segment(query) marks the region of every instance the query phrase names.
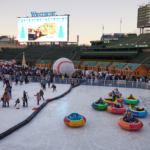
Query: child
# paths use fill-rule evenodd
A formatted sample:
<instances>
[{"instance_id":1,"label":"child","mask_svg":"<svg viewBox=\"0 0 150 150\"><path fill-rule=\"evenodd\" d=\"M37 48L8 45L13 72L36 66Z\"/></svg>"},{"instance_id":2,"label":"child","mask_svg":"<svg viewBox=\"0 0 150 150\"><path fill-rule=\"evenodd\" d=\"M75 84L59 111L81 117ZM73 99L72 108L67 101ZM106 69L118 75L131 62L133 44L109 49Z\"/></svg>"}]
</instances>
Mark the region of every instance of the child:
<instances>
[{"instance_id":1,"label":"child","mask_svg":"<svg viewBox=\"0 0 150 150\"><path fill-rule=\"evenodd\" d=\"M56 91L57 93L56 88L56 87L53 83L51 88L53 88L53 92Z\"/></svg>"},{"instance_id":2,"label":"child","mask_svg":"<svg viewBox=\"0 0 150 150\"><path fill-rule=\"evenodd\" d=\"M18 85L18 78L16 78L16 84L14 85Z\"/></svg>"},{"instance_id":3,"label":"child","mask_svg":"<svg viewBox=\"0 0 150 150\"><path fill-rule=\"evenodd\" d=\"M2 107L6 107L6 102L5 98L1 98L1 99L3 103Z\"/></svg>"},{"instance_id":4,"label":"child","mask_svg":"<svg viewBox=\"0 0 150 150\"><path fill-rule=\"evenodd\" d=\"M44 96L43 98L44 93L41 89L39 93L40 95L43 99L44 102Z\"/></svg>"},{"instance_id":5,"label":"child","mask_svg":"<svg viewBox=\"0 0 150 150\"><path fill-rule=\"evenodd\" d=\"M19 97L15 102L14 108L15 107L16 107L18 103L18 105L18 109L20 105L19 104L20 102Z\"/></svg>"},{"instance_id":6,"label":"child","mask_svg":"<svg viewBox=\"0 0 150 150\"><path fill-rule=\"evenodd\" d=\"M36 93L38 94L33 96L37 96L37 105L39 105L39 101L41 98L40 94L38 93Z\"/></svg>"}]
</instances>

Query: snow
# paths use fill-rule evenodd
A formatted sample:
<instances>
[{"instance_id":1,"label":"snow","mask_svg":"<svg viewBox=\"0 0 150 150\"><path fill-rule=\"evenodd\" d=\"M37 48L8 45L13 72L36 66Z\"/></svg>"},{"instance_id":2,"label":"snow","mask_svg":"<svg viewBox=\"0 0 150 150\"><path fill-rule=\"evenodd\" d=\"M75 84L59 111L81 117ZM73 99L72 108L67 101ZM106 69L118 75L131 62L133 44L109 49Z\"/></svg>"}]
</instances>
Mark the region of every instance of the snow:
<instances>
[{"instance_id":1,"label":"snow","mask_svg":"<svg viewBox=\"0 0 150 150\"><path fill-rule=\"evenodd\" d=\"M48 149L57 150L114 150L125 150L130 149L135 150L148 150L150 146L150 141L149 143L150 135L150 90L127 88L119 88L119 90L123 95L124 99L132 93L136 98L140 99L141 103L137 106L140 106L146 108L149 114L144 118L139 119L144 123L144 127L138 131L127 131L122 129L118 124L118 120L125 115L112 114L106 111L100 111L94 110L91 106L92 102L96 101L100 97L108 97L108 93L116 87L92 86L88 86L80 85L72 90L69 94L64 97L57 100L51 102L29 123L20 129L11 134L0 141L0 150L4 149L15 150L41 150L50 150ZM33 111L32 108L37 106L36 99L33 95L37 93L40 89L39 84L37 83L32 83L28 85L18 86L13 86L13 98L10 102L10 108L0 108L0 118L1 122L0 129L0 133L4 131L28 117ZM62 118L74 112L76 112L86 117L87 121L85 125L81 127L77 128L72 128L65 125ZM14 108L14 102L18 97L21 99L23 90L29 91L29 107L25 108L21 106L19 110ZM56 84L57 88L57 92L53 93L51 89L47 89L44 95L45 99L50 98L63 93L68 89L70 85L60 84ZM2 83L0 83L0 97L3 93ZM126 108L129 106L124 104Z\"/></svg>"}]
</instances>

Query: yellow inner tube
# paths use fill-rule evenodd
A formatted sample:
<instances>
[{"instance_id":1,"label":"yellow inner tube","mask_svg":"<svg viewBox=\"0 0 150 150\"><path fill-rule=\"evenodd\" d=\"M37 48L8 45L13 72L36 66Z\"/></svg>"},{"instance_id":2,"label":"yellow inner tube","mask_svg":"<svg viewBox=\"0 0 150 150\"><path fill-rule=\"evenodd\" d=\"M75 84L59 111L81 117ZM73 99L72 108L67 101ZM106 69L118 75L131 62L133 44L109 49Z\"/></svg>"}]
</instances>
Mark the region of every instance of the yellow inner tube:
<instances>
[{"instance_id":1,"label":"yellow inner tube","mask_svg":"<svg viewBox=\"0 0 150 150\"><path fill-rule=\"evenodd\" d=\"M135 110L133 110L131 105L129 105L129 109L135 112L140 112ZM139 111L142 112L144 112L146 110L144 109L143 111ZM141 109L143 108L139 108L137 109Z\"/></svg>"},{"instance_id":2,"label":"yellow inner tube","mask_svg":"<svg viewBox=\"0 0 150 150\"><path fill-rule=\"evenodd\" d=\"M129 96L125 99L130 100L136 100L138 99L133 96L133 99L129 99L130 96Z\"/></svg>"},{"instance_id":3,"label":"yellow inner tube","mask_svg":"<svg viewBox=\"0 0 150 150\"><path fill-rule=\"evenodd\" d=\"M110 102L117 103L117 99L116 97L115 101L112 101L104 99L106 102ZM111 99L110 96L109 99Z\"/></svg>"}]
</instances>

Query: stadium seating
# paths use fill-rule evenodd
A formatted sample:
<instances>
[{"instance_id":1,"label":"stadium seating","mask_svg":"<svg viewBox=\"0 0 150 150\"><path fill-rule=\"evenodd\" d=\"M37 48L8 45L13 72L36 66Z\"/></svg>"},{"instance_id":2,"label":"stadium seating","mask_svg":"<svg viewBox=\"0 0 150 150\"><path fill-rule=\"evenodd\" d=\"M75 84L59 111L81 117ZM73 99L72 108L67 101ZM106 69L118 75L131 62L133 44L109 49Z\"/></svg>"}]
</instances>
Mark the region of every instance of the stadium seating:
<instances>
[{"instance_id":1,"label":"stadium seating","mask_svg":"<svg viewBox=\"0 0 150 150\"><path fill-rule=\"evenodd\" d=\"M58 59L62 57L68 58L70 59L74 57L80 57L80 51L77 51L78 47L76 46L64 46L62 47L58 46L54 46L50 47L45 45L41 46L33 46L23 49L5 49L1 52L0 53L0 59L3 59L10 60L14 59L19 61L22 60L23 55L22 54L24 51L25 53L25 57L27 61L35 61L40 59L45 60L54 60Z\"/></svg>"},{"instance_id":2,"label":"stadium seating","mask_svg":"<svg viewBox=\"0 0 150 150\"><path fill-rule=\"evenodd\" d=\"M144 52L140 53L137 57L133 59L130 63L139 63L140 64L141 63L146 59L150 57L150 53L148 52Z\"/></svg>"}]
</instances>

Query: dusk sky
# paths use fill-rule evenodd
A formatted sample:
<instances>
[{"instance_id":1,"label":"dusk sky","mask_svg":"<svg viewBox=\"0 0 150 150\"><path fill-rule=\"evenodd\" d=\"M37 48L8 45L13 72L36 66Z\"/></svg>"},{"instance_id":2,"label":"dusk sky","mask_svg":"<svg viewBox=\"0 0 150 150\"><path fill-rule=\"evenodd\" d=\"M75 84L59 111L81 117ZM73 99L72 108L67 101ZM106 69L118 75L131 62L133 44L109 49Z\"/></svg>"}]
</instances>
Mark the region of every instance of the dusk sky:
<instances>
[{"instance_id":1,"label":"dusk sky","mask_svg":"<svg viewBox=\"0 0 150 150\"><path fill-rule=\"evenodd\" d=\"M13 35L17 37L18 33L17 17L24 17L28 16L31 17L31 12L35 11L38 12L47 12L56 11L58 15L70 14L70 19L69 42L73 42L77 40L77 35L79 35L79 44L90 44L90 40L99 40L102 34L102 25L104 25L104 33L120 33L120 18L122 18L122 33L128 33L132 31L137 30L137 14L138 6L144 3L146 4L150 1L146 0L85 0L74 0L76 1L68 0L30 0L7 0L1 1L0 8L0 35L8 35L12 36Z\"/></svg>"}]
</instances>

